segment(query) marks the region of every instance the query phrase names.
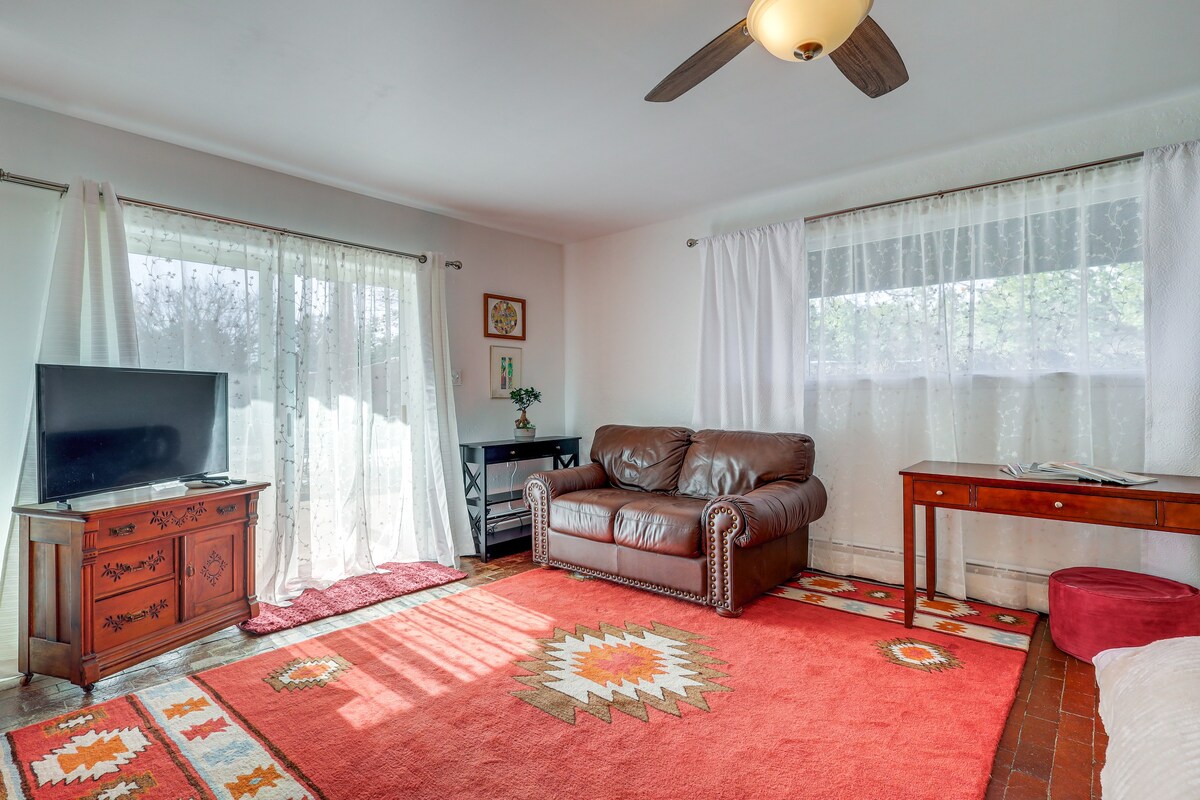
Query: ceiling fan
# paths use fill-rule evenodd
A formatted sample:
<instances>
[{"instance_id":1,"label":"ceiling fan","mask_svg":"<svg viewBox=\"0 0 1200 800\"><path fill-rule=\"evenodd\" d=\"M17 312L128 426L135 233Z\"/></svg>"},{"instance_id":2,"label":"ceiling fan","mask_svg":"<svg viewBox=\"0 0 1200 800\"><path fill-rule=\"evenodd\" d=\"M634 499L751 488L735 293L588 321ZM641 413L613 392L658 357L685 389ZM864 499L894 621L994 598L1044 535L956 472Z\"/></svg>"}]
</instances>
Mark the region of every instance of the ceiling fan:
<instances>
[{"instance_id":1,"label":"ceiling fan","mask_svg":"<svg viewBox=\"0 0 1200 800\"><path fill-rule=\"evenodd\" d=\"M644 99L653 102L672 101L702 82L756 41L778 58L788 61L812 61L828 55L844 76L869 97L879 97L903 85L909 78L904 62L888 36L869 15L874 0L754 0L745 18L708 43L667 76Z\"/></svg>"}]
</instances>

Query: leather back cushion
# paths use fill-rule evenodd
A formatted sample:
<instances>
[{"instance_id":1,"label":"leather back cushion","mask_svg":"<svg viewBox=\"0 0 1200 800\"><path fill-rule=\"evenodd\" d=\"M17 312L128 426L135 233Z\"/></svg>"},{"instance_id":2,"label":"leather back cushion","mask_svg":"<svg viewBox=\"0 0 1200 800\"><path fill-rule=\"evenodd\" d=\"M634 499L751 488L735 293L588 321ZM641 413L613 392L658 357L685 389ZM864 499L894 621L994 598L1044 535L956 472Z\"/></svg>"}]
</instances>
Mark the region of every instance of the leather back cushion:
<instances>
[{"instance_id":1,"label":"leather back cushion","mask_svg":"<svg viewBox=\"0 0 1200 800\"><path fill-rule=\"evenodd\" d=\"M658 492L673 492L678 484L681 467L691 439L692 430L680 427L645 427L618 425L605 425L596 431L591 450L591 460L602 464L611 485L624 489Z\"/></svg>"},{"instance_id":2,"label":"leather back cushion","mask_svg":"<svg viewBox=\"0 0 1200 800\"><path fill-rule=\"evenodd\" d=\"M813 440L805 434L705 430L694 433L679 479L678 493L685 496L711 498L724 495L743 495L767 483L779 480L805 481L812 474L815 452Z\"/></svg>"}]
</instances>

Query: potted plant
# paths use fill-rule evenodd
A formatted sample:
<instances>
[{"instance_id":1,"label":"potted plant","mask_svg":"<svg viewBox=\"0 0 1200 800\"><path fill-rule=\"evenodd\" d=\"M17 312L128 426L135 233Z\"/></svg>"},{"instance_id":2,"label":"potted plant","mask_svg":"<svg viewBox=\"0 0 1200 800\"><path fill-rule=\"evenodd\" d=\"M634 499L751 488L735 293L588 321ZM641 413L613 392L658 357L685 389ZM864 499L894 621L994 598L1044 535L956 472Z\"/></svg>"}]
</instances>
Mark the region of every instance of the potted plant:
<instances>
[{"instance_id":1,"label":"potted plant","mask_svg":"<svg viewBox=\"0 0 1200 800\"><path fill-rule=\"evenodd\" d=\"M536 427L527 417L526 412L529 407L535 403L541 402L541 392L532 387L516 388L510 392L510 398L520 411L520 417L515 421L514 438L519 439L531 439L536 437Z\"/></svg>"}]
</instances>

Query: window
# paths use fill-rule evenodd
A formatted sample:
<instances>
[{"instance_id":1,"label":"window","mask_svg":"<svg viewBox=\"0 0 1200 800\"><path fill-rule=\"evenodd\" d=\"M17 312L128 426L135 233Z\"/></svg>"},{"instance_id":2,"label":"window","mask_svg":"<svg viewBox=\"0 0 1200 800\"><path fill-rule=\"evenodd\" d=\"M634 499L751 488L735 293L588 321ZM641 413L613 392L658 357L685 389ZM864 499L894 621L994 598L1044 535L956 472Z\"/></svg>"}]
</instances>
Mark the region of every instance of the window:
<instances>
[{"instance_id":1,"label":"window","mask_svg":"<svg viewBox=\"0 0 1200 800\"><path fill-rule=\"evenodd\" d=\"M1145 363L1140 189L1127 168L1119 165L850 214L813 223L807 233L809 379L871 375L900 376L934 372L954 375L1029 372L1085 372L1095 370L1142 370Z\"/></svg>"}]
</instances>

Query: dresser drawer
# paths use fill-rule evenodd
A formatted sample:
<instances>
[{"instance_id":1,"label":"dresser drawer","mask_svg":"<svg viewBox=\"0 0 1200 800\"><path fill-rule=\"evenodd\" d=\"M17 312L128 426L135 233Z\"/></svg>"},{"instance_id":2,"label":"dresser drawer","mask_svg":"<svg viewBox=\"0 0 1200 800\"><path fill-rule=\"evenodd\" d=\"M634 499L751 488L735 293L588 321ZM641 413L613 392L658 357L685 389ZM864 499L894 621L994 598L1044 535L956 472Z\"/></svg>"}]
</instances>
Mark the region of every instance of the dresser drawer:
<instances>
[{"instance_id":1,"label":"dresser drawer","mask_svg":"<svg viewBox=\"0 0 1200 800\"><path fill-rule=\"evenodd\" d=\"M1152 500L1092 496L1042 491L979 487L977 491L977 510L1019 515L1033 515L1051 519L1057 517L1077 521L1136 526L1154 526L1157 521L1157 503Z\"/></svg>"},{"instance_id":2,"label":"dresser drawer","mask_svg":"<svg viewBox=\"0 0 1200 800\"><path fill-rule=\"evenodd\" d=\"M96 602L94 607L93 628L96 652L101 652L172 626L178 621L178 586L176 580L168 580L119 594Z\"/></svg>"},{"instance_id":3,"label":"dresser drawer","mask_svg":"<svg viewBox=\"0 0 1200 800\"><path fill-rule=\"evenodd\" d=\"M1200 503L1163 502L1164 517L1163 524L1167 527L1189 529L1200 531Z\"/></svg>"},{"instance_id":4,"label":"dresser drawer","mask_svg":"<svg viewBox=\"0 0 1200 800\"><path fill-rule=\"evenodd\" d=\"M126 515L105 517L98 520L99 525L97 544L98 549L121 547L134 543L215 524L239 520L246 517L246 497L217 500L198 499L190 502L163 503L162 507Z\"/></svg>"},{"instance_id":5,"label":"dresser drawer","mask_svg":"<svg viewBox=\"0 0 1200 800\"><path fill-rule=\"evenodd\" d=\"M170 537L100 553L95 566L94 586L98 597L109 596L156 581L175 573L176 555L176 541Z\"/></svg>"},{"instance_id":6,"label":"dresser drawer","mask_svg":"<svg viewBox=\"0 0 1200 800\"><path fill-rule=\"evenodd\" d=\"M970 502L970 485L964 484L924 481L916 480L913 485L913 493L915 502L943 505L951 505L968 506Z\"/></svg>"}]
</instances>

